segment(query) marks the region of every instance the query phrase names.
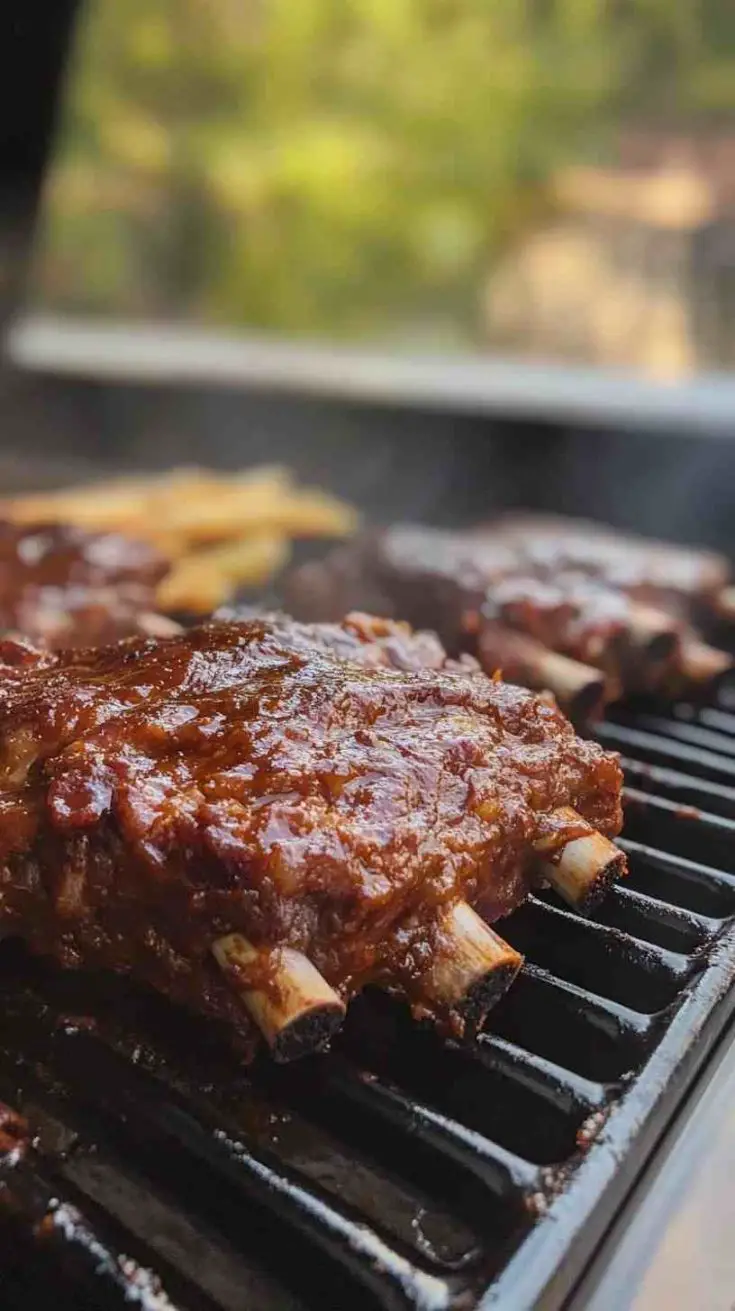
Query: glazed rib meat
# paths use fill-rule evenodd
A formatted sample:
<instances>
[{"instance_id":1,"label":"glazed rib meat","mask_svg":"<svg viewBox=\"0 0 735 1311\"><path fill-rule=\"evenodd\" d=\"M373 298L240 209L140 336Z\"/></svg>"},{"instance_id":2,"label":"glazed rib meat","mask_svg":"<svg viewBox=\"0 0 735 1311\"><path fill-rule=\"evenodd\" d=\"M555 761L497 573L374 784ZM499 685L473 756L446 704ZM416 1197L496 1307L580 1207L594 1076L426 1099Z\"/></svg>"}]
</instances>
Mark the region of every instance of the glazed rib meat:
<instances>
[{"instance_id":1,"label":"glazed rib meat","mask_svg":"<svg viewBox=\"0 0 735 1311\"><path fill-rule=\"evenodd\" d=\"M479 530L482 536L489 535L520 547L525 558L552 573L581 570L643 604L662 607L689 621L717 607L719 598L730 577L730 564L723 555L703 549L682 547L612 530L590 521L547 515L509 514Z\"/></svg>"},{"instance_id":2,"label":"glazed rib meat","mask_svg":"<svg viewBox=\"0 0 735 1311\"><path fill-rule=\"evenodd\" d=\"M33 641L54 647L103 643L141 632L158 632L170 626L163 616L155 615L155 588L168 569L167 561L147 544L113 533L91 533L67 524L21 525L0 521L0 630L19 633Z\"/></svg>"},{"instance_id":3,"label":"glazed rib meat","mask_svg":"<svg viewBox=\"0 0 735 1311\"><path fill-rule=\"evenodd\" d=\"M541 515L515 514L504 516L479 531L482 540L500 543L516 552L522 569L530 570L540 580L560 580L561 589L585 618L591 612L584 599L586 589L618 598L620 626L618 639L611 649L613 665L623 691L658 691L671 695L710 683L729 671L733 663L730 655L703 642L699 628L728 617L730 565L725 557L712 551L674 545L619 532L588 521ZM593 649L578 656L605 668Z\"/></svg>"},{"instance_id":4,"label":"glazed rib meat","mask_svg":"<svg viewBox=\"0 0 735 1311\"><path fill-rule=\"evenodd\" d=\"M538 689L551 688L563 706L580 717L596 711L618 693L618 652L629 606L627 600L604 586L581 577L548 579L521 563L516 548L478 534L450 532L407 524L371 533L336 550L324 560L300 566L286 581L286 599L290 609L302 619L330 620L354 606L406 617L412 624L434 628L450 651L473 650L489 674L500 668L505 679Z\"/></svg>"},{"instance_id":5,"label":"glazed rib meat","mask_svg":"<svg viewBox=\"0 0 735 1311\"><path fill-rule=\"evenodd\" d=\"M247 1045L256 1032L251 1016L273 1043L278 1014L294 1005L291 985L331 997L337 1010L368 981L397 992L421 1011L462 1027L460 965L474 978L489 951L510 978L521 960L474 912L493 920L516 907L536 879L545 876L575 896L581 869L595 863L601 887L625 862L609 841L621 827L621 776L616 757L576 735L561 713L544 699L487 678L471 664L448 661L435 638L358 614L341 625L297 626L280 616L203 625L167 639L132 639L106 648L50 653L5 641L0 676L0 842L0 926L66 966L111 969L132 976L196 1010L227 1021Z\"/></svg>"},{"instance_id":6,"label":"glazed rib meat","mask_svg":"<svg viewBox=\"0 0 735 1311\"><path fill-rule=\"evenodd\" d=\"M516 516L472 532L452 532L407 525L375 532L338 549L324 561L301 566L287 583L287 600L292 611L304 618L328 619L354 605L406 616L413 623L435 627L450 650L473 649L487 671L502 668L505 677L539 689L547 685L570 712L584 717L625 692L672 690L687 683L704 682L725 672L732 663L729 656L706 645L690 623L696 596L700 604L722 591L723 562L714 555L652 545L646 554L641 546L584 526L566 532L558 521Z\"/></svg>"}]
</instances>

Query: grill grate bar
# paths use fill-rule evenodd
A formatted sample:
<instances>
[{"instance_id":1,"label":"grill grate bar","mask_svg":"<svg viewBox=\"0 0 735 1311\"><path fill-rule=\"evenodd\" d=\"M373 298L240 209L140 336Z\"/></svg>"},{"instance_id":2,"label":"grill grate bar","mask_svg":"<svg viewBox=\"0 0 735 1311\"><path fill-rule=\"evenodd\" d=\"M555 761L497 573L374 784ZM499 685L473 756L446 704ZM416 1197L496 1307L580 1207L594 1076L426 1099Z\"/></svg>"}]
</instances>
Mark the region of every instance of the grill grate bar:
<instances>
[{"instance_id":1,"label":"grill grate bar","mask_svg":"<svg viewBox=\"0 0 735 1311\"><path fill-rule=\"evenodd\" d=\"M616 716L614 722L621 726L637 728L690 745L721 756L735 756L735 739L731 736L696 723L689 722L679 719L647 714L627 714L621 711Z\"/></svg>"},{"instance_id":2,"label":"grill grate bar","mask_svg":"<svg viewBox=\"0 0 735 1311\"><path fill-rule=\"evenodd\" d=\"M225 1118L204 1103L192 1103L146 1072L136 1069L94 1037L81 1033L59 1033L53 1045L52 1074L63 1078L76 1102L92 1111L112 1136L132 1145L143 1168L155 1176L162 1171L164 1180L177 1176L195 1206L215 1204L219 1222L230 1224L239 1211L245 1217L254 1205L261 1217L268 1215L278 1228L303 1239L392 1311L419 1305L427 1311L441 1311L450 1304L451 1289L447 1281L416 1264L401 1248L400 1240L384 1238L346 1204L335 1205L329 1193L313 1180L306 1180L279 1161L276 1151L244 1141L239 1128L230 1129Z\"/></svg>"},{"instance_id":3,"label":"grill grate bar","mask_svg":"<svg viewBox=\"0 0 735 1311\"><path fill-rule=\"evenodd\" d=\"M673 740L662 735L610 721L606 721L595 725L595 735L603 745L657 764L668 764L674 761L684 766L694 774L718 783L732 785L735 780L735 761L712 752Z\"/></svg>"},{"instance_id":4,"label":"grill grate bar","mask_svg":"<svg viewBox=\"0 0 735 1311\"><path fill-rule=\"evenodd\" d=\"M675 819L695 823L727 837L735 844L735 821L698 809L690 813L689 808L664 798L653 796L643 791L634 788L626 787L624 791L624 799L627 804L632 803L666 814Z\"/></svg>"},{"instance_id":5,"label":"grill grate bar","mask_svg":"<svg viewBox=\"0 0 735 1311\"><path fill-rule=\"evenodd\" d=\"M678 718L684 720L692 720L721 733L735 736L735 714L713 707L695 707L682 702L672 707L672 713Z\"/></svg>"},{"instance_id":6,"label":"grill grate bar","mask_svg":"<svg viewBox=\"0 0 735 1311\"><path fill-rule=\"evenodd\" d=\"M723 709L711 704L700 704L689 701L678 701L665 706L664 710L656 706L645 705L641 707L644 713L659 713L664 717L670 717L682 723L696 724L727 736L735 736L735 714L730 710Z\"/></svg>"},{"instance_id":7,"label":"grill grate bar","mask_svg":"<svg viewBox=\"0 0 735 1311\"><path fill-rule=\"evenodd\" d=\"M578 985L571 981L555 975L552 971L527 960L518 983L528 980L547 988L558 997L575 1002L577 1012L581 1008L587 1020L608 1032L643 1039L650 1037L655 1017L641 1012Z\"/></svg>"},{"instance_id":8,"label":"grill grate bar","mask_svg":"<svg viewBox=\"0 0 735 1311\"><path fill-rule=\"evenodd\" d=\"M563 979L528 961L514 986L491 1014L490 1025L493 1034L505 1038L592 1080L605 1083L617 1080L635 1066L655 1044L665 1022L661 1015L645 1015Z\"/></svg>"},{"instance_id":9,"label":"grill grate bar","mask_svg":"<svg viewBox=\"0 0 735 1311\"><path fill-rule=\"evenodd\" d=\"M152 1188L150 1178L142 1173L128 1151L124 1158L110 1149L109 1142L101 1140L90 1150L85 1136L77 1150L60 1164L59 1176L79 1199L79 1208L88 1216L91 1206L113 1216L123 1238L117 1244L126 1248L131 1235L155 1251L156 1269L167 1268L163 1281L170 1294L189 1306L190 1299L178 1294L183 1282L196 1288L196 1307L206 1311L241 1311L242 1306L278 1306L280 1311L301 1311L301 1306L281 1280L264 1267L254 1265L198 1213L193 1213L175 1178L167 1186Z\"/></svg>"},{"instance_id":10,"label":"grill grate bar","mask_svg":"<svg viewBox=\"0 0 735 1311\"><path fill-rule=\"evenodd\" d=\"M699 862L672 852L662 850L637 841L626 836L617 839L617 843L629 856L643 859L647 862L663 866L673 871L689 871L692 878L710 883L723 891L727 890L731 894L727 910L723 912L722 918L735 912L735 874Z\"/></svg>"},{"instance_id":11,"label":"grill grate bar","mask_svg":"<svg viewBox=\"0 0 735 1311\"><path fill-rule=\"evenodd\" d=\"M631 865L630 883L653 896L668 894L669 899L721 922L735 912L735 875L680 855L662 851L628 837L618 840L620 846L628 855Z\"/></svg>"},{"instance_id":12,"label":"grill grate bar","mask_svg":"<svg viewBox=\"0 0 735 1311\"><path fill-rule=\"evenodd\" d=\"M385 1078L358 1071L340 1062L330 1073L330 1090L338 1093L352 1108L413 1137L443 1158L450 1160L500 1197L509 1198L519 1194L523 1205L531 1209L533 1198L538 1194L543 1182L543 1169L522 1158L455 1120L416 1099Z\"/></svg>"},{"instance_id":13,"label":"grill grate bar","mask_svg":"<svg viewBox=\"0 0 735 1311\"><path fill-rule=\"evenodd\" d=\"M671 1002L692 973L693 963L690 957L644 941L607 925L583 918L531 896L504 926L505 936L534 963L550 970L554 975L578 984L595 994L612 995L612 999L643 1013L657 1012Z\"/></svg>"},{"instance_id":14,"label":"grill grate bar","mask_svg":"<svg viewBox=\"0 0 735 1311\"><path fill-rule=\"evenodd\" d=\"M707 942L717 930L720 922L718 918L703 915L692 910L676 906L662 899L627 886L621 885L612 889L603 902L594 912L595 921L680 954L689 955Z\"/></svg>"},{"instance_id":15,"label":"grill grate bar","mask_svg":"<svg viewBox=\"0 0 735 1311\"><path fill-rule=\"evenodd\" d=\"M144 1311L210 1311L214 1304L198 1291L192 1290L185 1302L173 1302L163 1287L160 1276L152 1270L162 1264L158 1255L143 1248L142 1260L132 1257L130 1235L116 1241L107 1232L112 1223L109 1216L103 1217L104 1232L97 1221L90 1220L87 1206L81 1211L73 1192L45 1178L30 1152L22 1159L13 1159L13 1154L5 1154L0 1163L0 1204L5 1217L15 1224L21 1223L22 1239L32 1238L36 1257L50 1265L53 1274L92 1297L93 1304L114 1311L134 1304ZM132 1244L141 1252L140 1241Z\"/></svg>"},{"instance_id":16,"label":"grill grate bar","mask_svg":"<svg viewBox=\"0 0 735 1311\"><path fill-rule=\"evenodd\" d=\"M629 787L624 790L625 834L631 838L664 851L674 850L679 854L700 863L725 870L731 866L735 857L735 820L685 805Z\"/></svg>"},{"instance_id":17,"label":"grill grate bar","mask_svg":"<svg viewBox=\"0 0 735 1311\"><path fill-rule=\"evenodd\" d=\"M641 786L639 790L646 793L653 792L680 805L684 804L721 814L728 818L735 819L735 787L710 782L673 770L622 756L621 761L626 779L632 779Z\"/></svg>"},{"instance_id":18,"label":"grill grate bar","mask_svg":"<svg viewBox=\"0 0 735 1311\"><path fill-rule=\"evenodd\" d=\"M607 1100L608 1090L606 1085L573 1072L558 1063L531 1052L515 1043L489 1032L482 1032L477 1037L476 1058L489 1067L499 1070L507 1077L519 1083L574 1117L599 1109Z\"/></svg>"}]
</instances>

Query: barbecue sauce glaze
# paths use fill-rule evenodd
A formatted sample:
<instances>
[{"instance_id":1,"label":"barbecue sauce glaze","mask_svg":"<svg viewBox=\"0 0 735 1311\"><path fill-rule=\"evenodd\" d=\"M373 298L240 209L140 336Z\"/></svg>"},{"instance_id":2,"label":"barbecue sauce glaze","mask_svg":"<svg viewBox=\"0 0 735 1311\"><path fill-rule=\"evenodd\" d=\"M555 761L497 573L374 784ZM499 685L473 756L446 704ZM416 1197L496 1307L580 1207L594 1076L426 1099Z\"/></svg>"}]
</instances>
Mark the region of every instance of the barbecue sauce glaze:
<instances>
[{"instance_id":1,"label":"barbecue sauce glaze","mask_svg":"<svg viewBox=\"0 0 735 1311\"><path fill-rule=\"evenodd\" d=\"M67 524L21 525L0 521L0 630L17 632L39 643L56 647L104 644L147 629L148 613L155 610L155 588L168 569L168 562L150 546L117 533L92 533Z\"/></svg>"},{"instance_id":2,"label":"barbecue sauce glaze","mask_svg":"<svg viewBox=\"0 0 735 1311\"><path fill-rule=\"evenodd\" d=\"M301 626L279 617L207 624L166 639L133 638L110 647L50 652L9 640L0 649L0 926L69 967L107 968L128 974L199 1011L227 1020L245 1041L253 1035L250 1020L212 961L210 946L222 933L241 932L255 945L287 945L304 952L345 998L369 981L394 988L421 1006L411 986L432 958L440 909L463 897L493 919L509 912L529 891L532 842L552 834L552 850L577 834L553 822L550 811L569 805L609 837L620 831L621 772L615 756L580 738L555 706L537 695L485 678L471 662L449 662L436 639L384 621L354 615L342 625ZM277 986L260 965L246 982L259 987Z\"/></svg>"}]
</instances>

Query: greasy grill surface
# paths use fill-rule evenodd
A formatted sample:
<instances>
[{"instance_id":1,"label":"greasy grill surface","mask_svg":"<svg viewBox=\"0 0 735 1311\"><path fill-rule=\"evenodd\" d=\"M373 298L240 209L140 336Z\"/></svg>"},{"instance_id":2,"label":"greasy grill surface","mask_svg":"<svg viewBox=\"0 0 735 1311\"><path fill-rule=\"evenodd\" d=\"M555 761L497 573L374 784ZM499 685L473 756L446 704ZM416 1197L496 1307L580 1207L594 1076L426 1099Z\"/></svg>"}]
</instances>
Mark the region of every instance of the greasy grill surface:
<instances>
[{"instance_id":1,"label":"greasy grill surface","mask_svg":"<svg viewBox=\"0 0 735 1311\"><path fill-rule=\"evenodd\" d=\"M28 1135L9 1111L0 1118L0 1229L3 1239L3 1307L58 1300L66 1307L120 1307L307 1311L320 1305L433 1309L560 1304L735 1005L729 986L735 969L735 714L721 705L616 711L598 732L603 743L623 752L627 774L626 848L632 873L586 922L561 907L551 893L532 899L503 924L504 936L527 955L528 965L472 1049L449 1044L409 1021L400 1007L378 996L359 999L332 1054L283 1069L265 1062L249 1072L239 1068L205 1023L184 1017L159 999L132 993L113 980L81 981L32 963L11 943L0 954L4 1006L0 1015L0 1100L28 1118Z\"/></svg>"}]
</instances>

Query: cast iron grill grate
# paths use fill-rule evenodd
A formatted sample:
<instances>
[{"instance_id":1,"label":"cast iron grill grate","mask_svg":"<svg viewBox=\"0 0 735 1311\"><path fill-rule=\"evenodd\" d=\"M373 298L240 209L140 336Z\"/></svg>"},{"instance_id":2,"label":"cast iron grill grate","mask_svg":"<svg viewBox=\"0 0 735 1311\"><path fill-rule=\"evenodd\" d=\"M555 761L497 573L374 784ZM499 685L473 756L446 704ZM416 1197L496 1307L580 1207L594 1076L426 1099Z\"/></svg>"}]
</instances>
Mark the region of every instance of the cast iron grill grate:
<instances>
[{"instance_id":1,"label":"cast iron grill grate","mask_svg":"<svg viewBox=\"0 0 735 1311\"><path fill-rule=\"evenodd\" d=\"M681 704L666 711L620 709L598 729L601 740L624 753L628 786L626 838L632 873L587 922L562 907L550 892L532 899L504 923L503 934L526 953L529 964L472 1049L443 1042L383 997L366 997L354 1005L334 1053L283 1070L266 1063L244 1072L204 1025L106 979L91 984L44 968L7 943L0 958L4 1002L0 1019L0 1097L9 1109L0 1120L0 1188L4 1307L43 1305L188 1311L307 1311L318 1306L388 1309L559 1306L735 1006L735 716L717 703L699 708ZM33 1134L31 1146L13 1118L25 1115Z\"/></svg>"}]
</instances>

